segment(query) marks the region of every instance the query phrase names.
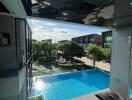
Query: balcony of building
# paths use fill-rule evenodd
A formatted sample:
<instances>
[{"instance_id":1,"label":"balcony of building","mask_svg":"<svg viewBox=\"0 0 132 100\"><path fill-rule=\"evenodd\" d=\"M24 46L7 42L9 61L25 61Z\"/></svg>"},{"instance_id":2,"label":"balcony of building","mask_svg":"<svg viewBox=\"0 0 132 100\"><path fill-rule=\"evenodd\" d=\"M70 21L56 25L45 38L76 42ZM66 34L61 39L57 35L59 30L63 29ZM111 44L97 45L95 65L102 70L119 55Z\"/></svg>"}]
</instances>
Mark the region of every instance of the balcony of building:
<instances>
[{"instance_id":1,"label":"balcony of building","mask_svg":"<svg viewBox=\"0 0 132 100\"><path fill-rule=\"evenodd\" d=\"M117 1L109 0L98 0L100 1L94 0L64 0L63 2L60 0L20 0L0 0L0 100L25 100L31 95L32 75L31 73L32 69L32 57L31 34L31 30L27 22L27 18L38 18L42 20L47 19L54 20L58 20L62 22L70 22L75 23L92 25L110 28L114 28L112 38L113 41L112 46L113 47L112 52L112 60L110 78L110 84L109 89L123 98L123 100L130 100L131 96L130 95L130 89L132 81L132 67L131 63L132 57L131 52L132 54L132 34L131 30L132 26L131 27L132 21L132 1L128 0L115 0ZM82 98L88 99L89 97L86 96ZM114 20L113 18L114 15Z\"/></svg>"}]
</instances>

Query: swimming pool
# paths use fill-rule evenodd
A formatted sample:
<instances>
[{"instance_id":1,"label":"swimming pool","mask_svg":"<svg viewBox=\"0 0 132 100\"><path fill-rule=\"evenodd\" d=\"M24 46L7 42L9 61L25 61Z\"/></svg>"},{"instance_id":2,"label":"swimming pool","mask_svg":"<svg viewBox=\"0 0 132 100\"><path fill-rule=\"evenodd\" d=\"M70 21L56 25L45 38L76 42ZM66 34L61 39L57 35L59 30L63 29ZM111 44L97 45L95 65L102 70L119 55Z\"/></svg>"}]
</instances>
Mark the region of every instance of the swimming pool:
<instances>
[{"instance_id":1,"label":"swimming pool","mask_svg":"<svg viewBox=\"0 0 132 100\"><path fill-rule=\"evenodd\" d=\"M39 95L43 95L44 100L67 100L80 96L94 92L104 89L108 88L109 86L109 76L108 74L98 70L87 70L89 71L72 72L60 74L44 76L45 77L37 77L35 78L35 82L33 94L35 96Z\"/></svg>"}]
</instances>

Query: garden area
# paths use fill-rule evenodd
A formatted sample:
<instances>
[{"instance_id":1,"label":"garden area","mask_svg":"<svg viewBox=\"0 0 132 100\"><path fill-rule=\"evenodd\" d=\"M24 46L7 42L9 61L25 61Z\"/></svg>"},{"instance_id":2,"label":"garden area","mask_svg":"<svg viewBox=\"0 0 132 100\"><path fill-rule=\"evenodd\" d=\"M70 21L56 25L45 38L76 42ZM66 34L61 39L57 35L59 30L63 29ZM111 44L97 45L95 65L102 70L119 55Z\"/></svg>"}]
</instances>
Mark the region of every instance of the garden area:
<instances>
[{"instance_id":1,"label":"garden area","mask_svg":"<svg viewBox=\"0 0 132 100\"><path fill-rule=\"evenodd\" d=\"M94 44L89 44L87 48L88 52L86 59L87 58L92 60L92 65L90 65L86 64L83 60L79 60L84 56L84 51L83 47L79 44L73 41L67 41L63 43L54 43L42 41L38 41L34 40L32 41L33 49L33 76L39 76L51 74L61 73L65 72L69 72L83 70L93 69L95 67L96 63L96 61L103 61L110 62L111 60L111 46L105 47L107 48L103 48L100 46L98 46Z\"/></svg>"}]
</instances>

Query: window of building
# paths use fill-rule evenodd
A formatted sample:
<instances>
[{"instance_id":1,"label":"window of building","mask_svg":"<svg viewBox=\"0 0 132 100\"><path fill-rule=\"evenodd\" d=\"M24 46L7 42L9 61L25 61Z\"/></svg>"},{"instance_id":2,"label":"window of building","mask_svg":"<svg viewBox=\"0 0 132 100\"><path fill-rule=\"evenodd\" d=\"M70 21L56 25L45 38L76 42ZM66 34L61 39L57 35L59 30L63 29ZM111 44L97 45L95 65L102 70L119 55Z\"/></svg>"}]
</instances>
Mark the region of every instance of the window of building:
<instances>
[{"instance_id":1,"label":"window of building","mask_svg":"<svg viewBox=\"0 0 132 100\"><path fill-rule=\"evenodd\" d=\"M112 41L112 37L108 36L110 37L105 37L105 41L108 43L111 43Z\"/></svg>"}]
</instances>

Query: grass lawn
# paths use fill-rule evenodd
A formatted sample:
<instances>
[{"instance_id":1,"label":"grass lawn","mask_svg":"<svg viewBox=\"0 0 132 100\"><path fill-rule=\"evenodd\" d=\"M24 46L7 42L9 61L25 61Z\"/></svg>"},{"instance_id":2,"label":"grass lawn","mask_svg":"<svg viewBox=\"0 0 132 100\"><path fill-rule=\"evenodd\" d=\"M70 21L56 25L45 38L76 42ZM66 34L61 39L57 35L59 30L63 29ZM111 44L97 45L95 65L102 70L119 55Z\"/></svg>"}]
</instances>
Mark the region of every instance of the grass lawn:
<instances>
[{"instance_id":1,"label":"grass lawn","mask_svg":"<svg viewBox=\"0 0 132 100\"><path fill-rule=\"evenodd\" d=\"M43 100L43 97L41 96L31 96L33 97L29 97L28 100Z\"/></svg>"},{"instance_id":2,"label":"grass lawn","mask_svg":"<svg viewBox=\"0 0 132 100\"><path fill-rule=\"evenodd\" d=\"M56 74L54 71L50 70L49 71L41 70L42 71L37 71L32 73L33 75L33 77L46 75ZM71 72L72 70L73 69L60 68L60 72L59 73L67 72Z\"/></svg>"},{"instance_id":3,"label":"grass lawn","mask_svg":"<svg viewBox=\"0 0 132 100\"><path fill-rule=\"evenodd\" d=\"M38 76L47 75L55 73L51 70L47 71L43 70L39 71L37 71L32 73L33 75L33 77Z\"/></svg>"}]
</instances>

